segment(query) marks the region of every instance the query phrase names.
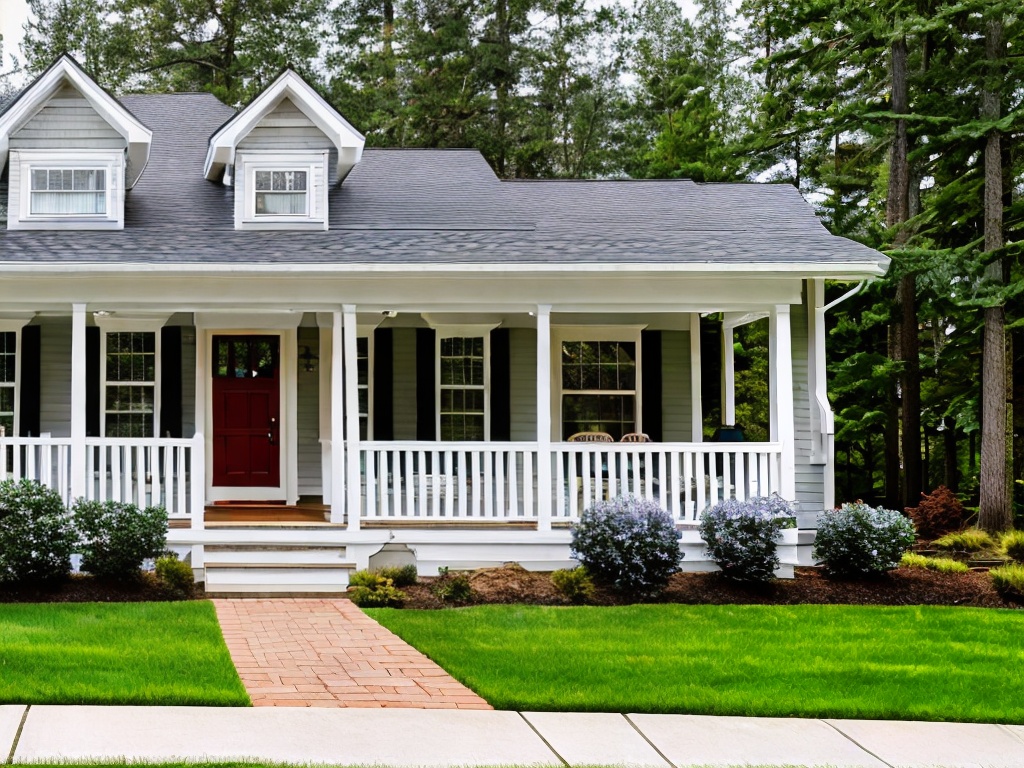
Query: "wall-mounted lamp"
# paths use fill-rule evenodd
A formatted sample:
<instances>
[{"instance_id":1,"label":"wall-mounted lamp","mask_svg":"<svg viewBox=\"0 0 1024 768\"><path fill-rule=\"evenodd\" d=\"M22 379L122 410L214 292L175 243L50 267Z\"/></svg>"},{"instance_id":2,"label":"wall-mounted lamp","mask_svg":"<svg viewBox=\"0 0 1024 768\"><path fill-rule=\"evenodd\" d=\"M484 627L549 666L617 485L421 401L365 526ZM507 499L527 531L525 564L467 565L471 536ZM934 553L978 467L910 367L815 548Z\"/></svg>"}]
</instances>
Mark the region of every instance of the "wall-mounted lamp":
<instances>
[{"instance_id":1,"label":"wall-mounted lamp","mask_svg":"<svg viewBox=\"0 0 1024 768\"><path fill-rule=\"evenodd\" d=\"M317 370L318 356L312 353L310 346L302 346L302 351L298 356L299 363L302 363L303 367L306 372L314 372Z\"/></svg>"},{"instance_id":2,"label":"wall-mounted lamp","mask_svg":"<svg viewBox=\"0 0 1024 768\"><path fill-rule=\"evenodd\" d=\"M381 313L384 318L392 319L398 316L398 310L385 310Z\"/></svg>"}]
</instances>

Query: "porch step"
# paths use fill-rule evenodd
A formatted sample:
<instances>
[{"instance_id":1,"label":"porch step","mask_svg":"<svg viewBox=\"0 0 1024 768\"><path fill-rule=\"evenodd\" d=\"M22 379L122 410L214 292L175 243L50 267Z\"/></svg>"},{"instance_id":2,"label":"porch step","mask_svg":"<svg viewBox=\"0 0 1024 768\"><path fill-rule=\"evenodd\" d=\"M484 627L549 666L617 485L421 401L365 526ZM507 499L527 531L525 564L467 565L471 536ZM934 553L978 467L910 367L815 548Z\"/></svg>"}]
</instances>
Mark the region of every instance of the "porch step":
<instances>
[{"instance_id":1,"label":"porch step","mask_svg":"<svg viewBox=\"0 0 1024 768\"><path fill-rule=\"evenodd\" d=\"M205 578L205 589L208 594L224 596L239 595L340 595L346 591L350 572L356 570L356 565L346 559L345 548L341 546L300 546L247 544L243 545L212 545L205 548L203 571Z\"/></svg>"}]
</instances>

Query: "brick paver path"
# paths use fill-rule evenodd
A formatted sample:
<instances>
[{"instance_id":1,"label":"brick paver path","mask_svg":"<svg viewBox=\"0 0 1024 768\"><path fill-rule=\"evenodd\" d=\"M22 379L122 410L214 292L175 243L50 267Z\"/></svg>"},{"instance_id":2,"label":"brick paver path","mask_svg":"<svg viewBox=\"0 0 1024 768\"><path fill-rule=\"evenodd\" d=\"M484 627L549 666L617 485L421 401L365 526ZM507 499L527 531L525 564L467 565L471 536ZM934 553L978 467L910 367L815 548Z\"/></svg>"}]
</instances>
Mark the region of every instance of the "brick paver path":
<instances>
[{"instance_id":1,"label":"brick paver path","mask_svg":"<svg viewBox=\"0 0 1024 768\"><path fill-rule=\"evenodd\" d=\"M219 599L213 601L231 657L255 706L386 707L492 709L485 701L447 674L443 669L369 617L348 600L285 598L277 599Z\"/></svg>"}]
</instances>

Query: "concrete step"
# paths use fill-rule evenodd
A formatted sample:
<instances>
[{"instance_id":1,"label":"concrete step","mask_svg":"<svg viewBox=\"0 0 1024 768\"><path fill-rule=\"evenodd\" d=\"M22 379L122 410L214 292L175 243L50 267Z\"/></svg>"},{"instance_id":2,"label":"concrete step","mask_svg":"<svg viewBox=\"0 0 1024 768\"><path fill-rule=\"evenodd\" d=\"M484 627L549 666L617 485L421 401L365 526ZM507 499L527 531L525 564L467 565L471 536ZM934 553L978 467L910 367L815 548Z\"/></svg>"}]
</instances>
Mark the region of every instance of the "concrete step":
<instances>
[{"instance_id":1,"label":"concrete step","mask_svg":"<svg viewBox=\"0 0 1024 768\"><path fill-rule=\"evenodd\" d=\"M337 595L346 592L350 575L357 566L345 558L345 547L334 546L256 545L221 545L206 546L204 554L203 572L206 593L215 595L256 594L290 595L329 594Z\"/></svg>"}]
</instances>

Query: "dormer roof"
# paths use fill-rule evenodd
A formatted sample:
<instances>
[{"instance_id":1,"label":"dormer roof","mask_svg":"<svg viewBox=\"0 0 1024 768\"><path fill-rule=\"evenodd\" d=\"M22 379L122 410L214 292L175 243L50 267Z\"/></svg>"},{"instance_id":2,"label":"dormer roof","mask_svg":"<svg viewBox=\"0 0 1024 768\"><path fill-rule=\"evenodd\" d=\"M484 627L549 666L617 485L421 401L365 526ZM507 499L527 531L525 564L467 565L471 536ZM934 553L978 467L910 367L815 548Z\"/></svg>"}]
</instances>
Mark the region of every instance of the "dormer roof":
<instances>
[{"instance_id":1,"label":"dormer roof","mask_svg":"<svg viewBox=\"0 0 1024 768\"><path fill-rule=\"evenodd\" d=\"M133 187L148 163L152 140L152 132L117 100L96 83L70 55L64 54L57 60L0 112L0 170L6 163L11 135L35 115L66 82L78 90L96 112L125 139L127 147L127 167L125 181L126 188Z\"/></svg>"},{"instance_id":2,"label":"dormer roof","mask_svg":"<svg viewBox=\"0 0 1024 768\"><path fill-rule=\"evenodd\" d=\"M301 112L328 137L337 150L337 179L342 180L361 159L365 138L320 95L294 71L286 70L265 90L221 127L211 136L204 171L206 179L215 181L220 179L226 166L234 165L236 149L247 135L286 98L290 99Z\"/></svg>"}]
</instances>

